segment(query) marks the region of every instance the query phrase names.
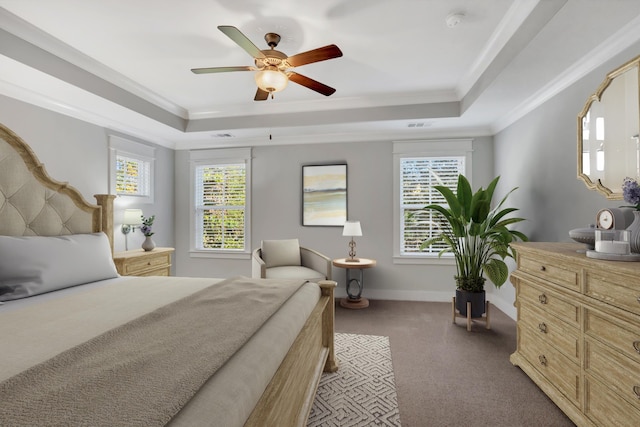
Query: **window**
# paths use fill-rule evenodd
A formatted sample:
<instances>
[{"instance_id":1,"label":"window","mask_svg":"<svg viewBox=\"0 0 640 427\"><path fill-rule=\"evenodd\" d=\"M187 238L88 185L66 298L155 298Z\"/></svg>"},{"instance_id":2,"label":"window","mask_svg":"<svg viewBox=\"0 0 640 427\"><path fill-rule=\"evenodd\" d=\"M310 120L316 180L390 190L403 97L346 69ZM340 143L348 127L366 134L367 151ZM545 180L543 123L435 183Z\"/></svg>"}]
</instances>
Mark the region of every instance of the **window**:
<instances>
[{"instance_id":1,"label":"window","mask_svg":"<svg viewBox=\"0 0 640 427\"><path fill-rule=\"evenodd\" d=\"M109 136L110 158L110 193L118 195L118 199L123 200L129 199L138 203L153 203L153 179L154 158L155 148L149 146L124 139L116 136Z\"/></svg>"},{"instance_id":2,"label":"window","mask_svg":"<svg viewBox=\"0 0 640 427\"><path fill-rule=\"evenodd\" d=\"M422 242L438 233L447 225L440 216L433 212L421 210L427 204L441 204L446 206L446 199L433 187L439 185L447 186L455 192L459 174L471 175L471 140L451 140L394 144L394 180L395 185L394 200L394 256L397 263L399 259L410 260L436 258L443 246L439 244L420 250Z\"/></svg>"},{"instance_id":3,"label":"window","mask_svg":"<svg viewBox=\"0 0 640 427\"><path fill-rule=\"evenodd\" d=\"M402 255L426 253L431 254L437 254L445 247L444 243L437 246L432 245L421 251L420 246L423 241L436 235L446 226L446 222L433 211L421 211L424 206L430 204L446 205L446 199L433 187L438 185L447 187L455 191L459 174L464 172L464 157L452 156L450 157L414 157L401 159L401 199L400 206L402 221L402 240L400 251Z\"/></svg>"},{"instance_id":4,"label":"window","mask_svg":"<svg viewBox=\"0 0 640 427\"><path fill-rule=\"evenodd\" d=\"M250 149L222 149L216 150L193 151L190 155L193 181L192 249L196 251L223 254L248 253L250 244L249 233L249 217Z\"/></svg>"},{"instance_id":5,"label":"window","mask_svg":"<svg viewBox=\"0 0 640 427\"><path fill-rule=\"evenodd\" d=\"M151 163L138 158L122 155L116 155L116 194L120 195L135 196L150 196L150 175Z\"/></svg>"}]
</instances>

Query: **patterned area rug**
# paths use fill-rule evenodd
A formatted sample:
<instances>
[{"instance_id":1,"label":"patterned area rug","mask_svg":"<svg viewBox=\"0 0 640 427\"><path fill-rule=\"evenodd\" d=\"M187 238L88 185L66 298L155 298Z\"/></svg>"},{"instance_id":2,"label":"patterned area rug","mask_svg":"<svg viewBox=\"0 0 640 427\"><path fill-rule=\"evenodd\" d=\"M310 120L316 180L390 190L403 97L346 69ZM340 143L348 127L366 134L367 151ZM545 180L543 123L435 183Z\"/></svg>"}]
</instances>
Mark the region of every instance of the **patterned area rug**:
<instances>
[{"instance_id":1,"label":"patterned area rug","mask_svg":"<svg viewBox=\"0 0 640 427\"><path fill-rule=\"evenodd\" d=\"M401 426L400 422L392 363L388 336L379 336L335 333L336 356L339 362L339 370L335 373L326 373L322 376L307 427L326 427Z\"/></svg>"}]
</instances>

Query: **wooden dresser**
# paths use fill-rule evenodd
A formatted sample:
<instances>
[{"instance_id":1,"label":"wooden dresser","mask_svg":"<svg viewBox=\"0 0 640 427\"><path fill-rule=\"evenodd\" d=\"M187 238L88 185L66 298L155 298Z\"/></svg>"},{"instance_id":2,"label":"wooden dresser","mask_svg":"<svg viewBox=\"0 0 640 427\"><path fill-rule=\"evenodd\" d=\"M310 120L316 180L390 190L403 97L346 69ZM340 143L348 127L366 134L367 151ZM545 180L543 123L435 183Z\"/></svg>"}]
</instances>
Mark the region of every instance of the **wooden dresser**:
<instances>
[{"instance_id":1,"label":"wooden dresser","mask_svg":"<svg viewBox=\"0 0 640 427\"><path fill-rule=\"evenodd\" d=\"M516 290L517 326L517 349L510 359L513 364L518 366L579 426L640 426L640 263L596 260L577 252L584 244L528 242L512 244L517 252L517 269L510 277Z\"/></svg>"},{"instance_id":2,"label":"wooden dresser","mask_svg":"<svg viewBox=\"0 0 640 427\"><path fill-rule=\"evenodd\" d=\"M141 249L114 253L113 259L119 274L126 276L170 276L171 256L175 248L157 247L150 251L145 251Z\"/></svg>"}]
</instances>

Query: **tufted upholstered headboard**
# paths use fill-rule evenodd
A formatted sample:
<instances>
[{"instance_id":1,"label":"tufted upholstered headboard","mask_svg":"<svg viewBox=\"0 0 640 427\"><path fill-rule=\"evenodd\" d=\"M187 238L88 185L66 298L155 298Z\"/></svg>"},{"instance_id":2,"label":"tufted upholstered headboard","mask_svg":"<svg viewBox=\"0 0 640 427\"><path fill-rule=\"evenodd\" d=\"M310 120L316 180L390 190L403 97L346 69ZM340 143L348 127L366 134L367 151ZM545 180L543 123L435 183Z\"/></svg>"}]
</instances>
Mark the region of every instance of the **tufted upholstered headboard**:
<instances>
[{"instance_id":1,"label":"tufted upholstered headboard","mask_svg":"<svg viewBox=\"0 0 640 427\"><path fill-rule=\"evenodd\" d=\"M97 205L87 202L78 191L67 183L57 181L50 177L27 143L5 126L0 123L0 235L21 236L35 235L50 236L99 232L103 231L108 236L113 252L113 200L115 196L105 194L96 195Z\"/></svg>"}]
</instances>

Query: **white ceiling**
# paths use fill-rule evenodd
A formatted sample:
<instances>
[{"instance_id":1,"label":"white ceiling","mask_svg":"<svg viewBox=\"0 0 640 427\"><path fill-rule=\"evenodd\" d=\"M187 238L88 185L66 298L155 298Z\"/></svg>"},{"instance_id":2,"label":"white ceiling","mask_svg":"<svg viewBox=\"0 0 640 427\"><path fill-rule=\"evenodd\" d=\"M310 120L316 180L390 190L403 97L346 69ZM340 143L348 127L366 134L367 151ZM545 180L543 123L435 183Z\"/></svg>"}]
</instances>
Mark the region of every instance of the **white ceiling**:
<instances>
[{"instance_id":1,"label":"white ceiling","mask_svg":"<svg viewBox=\"0 0 640 427\"><path fill-rule=\"evenodd\" d=\"M250 145L484 135L496 133L615 54L640 39L640 0L467 0L241 0L225 1L203 0L0 0L0 93L176 149ZM343 57L295 68L297 72L337 89L329 98L294 83L265 102L253 101L256 88L252 72L195 75L190 68L254 65L248 54L216 28L219 24L236 26L261 49L267 49L263 34L274 31L283 37L277 49L290 55L335 43L343 51ZM446 18L455 12L464 15L458 25L449 28Z\"/></svg>"}]
</instances>

